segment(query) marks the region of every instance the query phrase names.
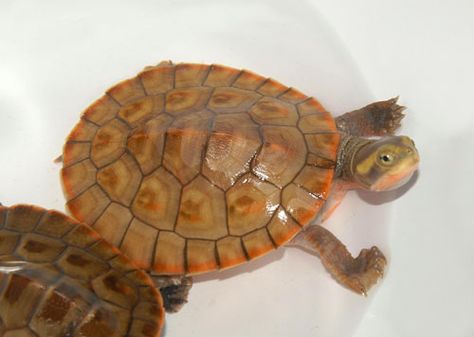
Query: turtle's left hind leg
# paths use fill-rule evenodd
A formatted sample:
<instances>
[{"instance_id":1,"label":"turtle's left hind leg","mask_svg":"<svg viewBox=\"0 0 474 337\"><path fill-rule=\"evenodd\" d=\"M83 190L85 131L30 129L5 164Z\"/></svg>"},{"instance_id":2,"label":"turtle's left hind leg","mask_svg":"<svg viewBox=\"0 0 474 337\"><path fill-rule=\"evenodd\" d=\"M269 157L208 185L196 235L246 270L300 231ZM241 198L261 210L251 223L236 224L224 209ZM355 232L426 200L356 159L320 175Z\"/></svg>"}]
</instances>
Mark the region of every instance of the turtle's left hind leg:
<instances>
[{"instance_id":1,"label":"turtle's left hind leg","mask_svg":"<svg viewBox=\"0 0 474 337\"><path fill-rule=\"evenodd\" d=\"M367 137L376 136L393 135L400 126L400 123L404 116L403 112L406 108L397 104L398 96L389 100L376 102L368 105L360 109L346 113L336 118L336 124L338 129L343 132L355 136Z\"/></svg>"},{"instance_id":2,"label":"turtle's left hind leg","mask_svg":"<svg viewBox=\"0 0 474 337\"><path fill-rule=\"evenodd\" d=\"M170 313L178 312L187 301L188 294L193 282L191 277L179 276L150 275L154 281L157 288L159 289L163 299L165 310Z\"/></svg>"}]
</instances>

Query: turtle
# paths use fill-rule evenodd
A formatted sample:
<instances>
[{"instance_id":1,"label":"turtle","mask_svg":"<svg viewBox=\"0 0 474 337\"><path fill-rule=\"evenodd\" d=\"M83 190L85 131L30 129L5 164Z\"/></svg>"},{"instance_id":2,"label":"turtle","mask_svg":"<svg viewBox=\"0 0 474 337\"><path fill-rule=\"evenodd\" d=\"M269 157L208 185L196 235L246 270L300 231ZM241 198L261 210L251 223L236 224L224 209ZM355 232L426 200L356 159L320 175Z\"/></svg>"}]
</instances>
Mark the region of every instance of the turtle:
<instances>
[{"instance_id":1,"label":"turtle","mask_svg":"<svg viewBox=\"0 0 474 337\"><path fill-rule=\"evenodd\" d=\"M163 324L164 310L162 299L149 275L138 268L115 247L104 240L97 232L60 212L26 204L20 204L9 207L0 206L0 336L9 337L71 337L75 336L88 337L158 337Z\"/></svg>"},{"instance_id":2,"label":"turtle","mask_svg":"<svg viewBox=\"0 0 474 337\"><path fill-rule=\"evenodd\" d=\"M302 246L316 253L332 276L344 286L360 294L365 294L383 274L387 259L376 246L362 250L355 259L343 244L322 224L350 189L381 191L396 188L410 179L419 165L419 155L412 138L394 135L404 116L405 107L397 104L397 98L376 102L334 118L317 99L279 82L252 72L218 64L176 63L165 61L155 66L147 67L136 76L120 82L109 89L83 112L79 121L68 135L63 150L61 176L68 212L80 221L87 223L144 270L148 271L162 294L166 310L175 313L186 301L193 275L227 269L255 259L287 244Z\"/></svg>"}]
</instances>

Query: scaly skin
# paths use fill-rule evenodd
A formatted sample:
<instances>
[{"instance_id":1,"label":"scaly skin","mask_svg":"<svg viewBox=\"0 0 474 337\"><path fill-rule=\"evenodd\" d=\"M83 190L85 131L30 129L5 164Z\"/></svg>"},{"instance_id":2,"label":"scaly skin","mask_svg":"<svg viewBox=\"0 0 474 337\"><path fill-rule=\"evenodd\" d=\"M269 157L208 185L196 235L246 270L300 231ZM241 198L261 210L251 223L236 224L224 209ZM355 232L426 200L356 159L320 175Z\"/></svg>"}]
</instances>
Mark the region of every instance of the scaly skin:
<instances>
[{"instance_id":1,"label":"scaly skin","mask_svg":"<svg viewBox=\"0 0 474 337\"><path fill-rule=\"evenodd\" d=\"M178 312L187 301L188 295L193 283L192 277L180 276L174 276L154 275L152 274L151 276L154 281L157 288L159 289L162 296L165 309L168 313L173 313Z\"/></svg>"},{"instance_id":2,"label":"scaly skin","mask_svg":"<svg viewBox=\"0 0 474 337\"><path fill-rule=\"evenodd\" d=\"M294 243L317 253L325 267L338 282L357 293L366 295L368 290L383 276L386 260L382 252L376 247L362 250L357 258L353 258L343 243L336 238L330 231L319 225L314 225L309 227L298 235Z\"/></svg>"},{"instance_id":3,"label":"scaly skin","mask_svg":"<svg viewBox=\"0 0 474 337\"><path fill-rule=\"evenodd\" d=\"M400 127L400 123L404 116L403 112L406 108L397 104L398 96L389 100L376 102L368 105L360 109L349 112L337 118L336 119L337 127L341 132L355 136L366 136L364 137L378 136L393 135L396 130Z\"/></svg>"}]
</instances>

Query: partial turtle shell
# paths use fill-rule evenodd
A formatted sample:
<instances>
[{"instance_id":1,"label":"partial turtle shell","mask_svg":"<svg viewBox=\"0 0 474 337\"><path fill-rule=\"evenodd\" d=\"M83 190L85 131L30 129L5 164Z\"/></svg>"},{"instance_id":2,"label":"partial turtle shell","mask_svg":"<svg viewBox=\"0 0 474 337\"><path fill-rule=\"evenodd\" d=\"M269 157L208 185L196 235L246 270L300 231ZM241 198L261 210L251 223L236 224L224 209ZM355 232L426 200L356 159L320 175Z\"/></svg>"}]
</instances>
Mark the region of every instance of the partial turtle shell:
<instances>
[{"instance_id":1,"label":"partial turtle shell","mask_svg":"<svg viewBox=\"0 0 474 337\"><path fill-rule=\"evenodd\" d=\"M89 224L141 267L158 274L193 274L231 267L260 256L285 243L316 217L326 198L333 176L339 139L334 120L318 101L268 78L246 71L218 65L190 64L165 63L148 68L135 77L117 84L87 109L67 139L64 147L62 177L68 208L76 218Z\"/></svg>"},{"instance_id":2,"label":"partial turtle shell","mask_svg":"<svg viewBox=\"0 0 474 337\"><path fill-rule=\"evenodd\" d=\"M160 335L164 314L161 297L147 274L138 269L118 250L103 240L96 232L59 212L28 205L18 205L10 207L0 206L0 336L9 337L61 337L65 336L96 337L155 337Z\"/></svg>"}]
</instances>

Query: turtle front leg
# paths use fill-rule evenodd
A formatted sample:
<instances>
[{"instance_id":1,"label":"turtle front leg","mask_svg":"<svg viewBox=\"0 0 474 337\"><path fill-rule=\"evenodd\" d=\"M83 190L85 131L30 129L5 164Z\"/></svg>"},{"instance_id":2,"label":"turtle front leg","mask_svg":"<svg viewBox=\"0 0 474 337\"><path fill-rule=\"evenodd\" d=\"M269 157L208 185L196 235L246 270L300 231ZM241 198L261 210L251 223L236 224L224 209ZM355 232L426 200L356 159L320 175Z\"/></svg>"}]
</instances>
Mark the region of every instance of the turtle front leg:
<instances>
[{"instance_id":1,"label":"turtle front leg","mask_svg":"<svg viewBox=\"0 0 474 337\"><path fill-rule=\"evenodd\" d=\"M181 276L150 275L154 281L157 288L159 289L163 299L163 303L166 311L170 313L178 312L187 301L188 294L193 282L191 277Z\"/></svg>"},{"instance_id":2,"label":"turtle front leg","mask_svg":"<svg viewBox=\"0 0 474 337\"><path fill-rule=\"evenodd\" d=\"M292 242L296 245L301 246L318 254L324 266L338 282L359 294L366 295L367 291L382 277L386 263L386 259L382 253L376 246L369 249L364 249L360 252L358 257L353 258L345 246L330 232L326 229L318 225L312 225L298 235Z\"/></svg>"},{"instance_id":3,"label":"turtle front leg","mask_svg":"<svg viewBox=\"0 0 474 337\"><path fill-rule=\"evenodd\" d=\"M397 104L398 97L383 101L381 101L370 104L360 109L345 113L345 114L336 118L336 124L338 129L343 132L355 136L366 136L364 137L376 136L393 135L400 126L400 123L404 116L403 112L406 108Z\"/></svg>"}]
</instances>

